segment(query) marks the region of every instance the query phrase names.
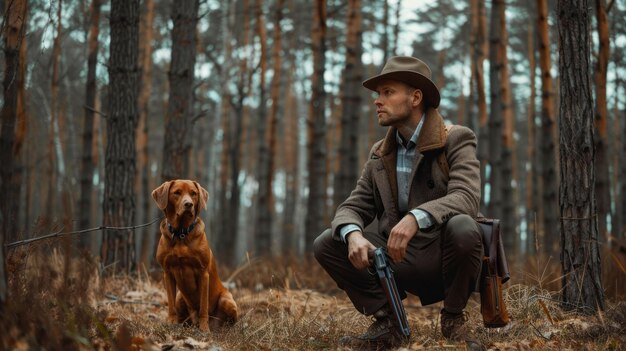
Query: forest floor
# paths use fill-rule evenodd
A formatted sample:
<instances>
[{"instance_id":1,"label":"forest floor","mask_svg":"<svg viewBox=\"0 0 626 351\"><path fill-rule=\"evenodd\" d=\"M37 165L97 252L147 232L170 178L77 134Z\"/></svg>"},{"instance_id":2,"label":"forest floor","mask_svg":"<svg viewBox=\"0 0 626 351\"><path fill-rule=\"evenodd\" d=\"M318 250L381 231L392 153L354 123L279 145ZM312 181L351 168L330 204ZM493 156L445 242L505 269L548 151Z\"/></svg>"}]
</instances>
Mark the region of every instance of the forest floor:
<instances>
[{"instance_id":1,"label":"forest floor","mask_svg":"<svg viewBox=\"0 0 626 351\"><path fill-rule=\"evenodd\" d=\"M166 320L167 300L157 270L150 274L118 275L100 279L93 261L83 260L68 265L55 251L51 258L29 261L22 265L7 265L14 276L10 281L14 297L1 324L0 349L19 350L36 350L42 347L51 350L205 350L215 351L238 350L351 350L337 346L339 336L362 333L372 321L357 312L347 298L315 263L291 261L251 262L233 271L225 271L221 278L226 280L240 308L240 320L232 326L204 333L193 327L168 324ZM561 310L557 293L529 285L506 283L505 298L512 321L507 327L496 329L483 329L478 294L472 297L467 308L471 328L488 350L626 350L626 302L608 300L603 312L585 316ZM409 343L396 350L465 350L464 344L448 342L441 335L439 321L440 304L421 306L417 297L410 296L404 303L412 333Z\"/></svg>"}]
</instances>

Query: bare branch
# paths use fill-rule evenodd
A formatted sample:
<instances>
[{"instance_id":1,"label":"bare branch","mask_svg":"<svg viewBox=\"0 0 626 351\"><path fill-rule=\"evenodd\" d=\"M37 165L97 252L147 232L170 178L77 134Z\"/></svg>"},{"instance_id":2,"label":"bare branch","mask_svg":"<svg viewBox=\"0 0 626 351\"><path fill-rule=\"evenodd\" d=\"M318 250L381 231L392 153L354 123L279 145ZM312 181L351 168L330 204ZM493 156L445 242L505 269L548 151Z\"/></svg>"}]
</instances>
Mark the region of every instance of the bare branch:
<instances>
[{"instance_id":1,"label":"bare branch","mask_svg":"<svg viewBox=\"0 0 626 351\"><path fill-rule=\"evenodd\" d=\"M132 230L148 226L153 224L158 221L159 221L164 217L157 217L152 221L148 223L143 224L134 226L122 227L111 227L103 226L92 228L75 231L67 232L58 232L49 234L34 238L27 239L11 243L4 245L8 248L12 248L15 247L29 244L38 241L50 238L68 236L66 235L81 234L94 231L105 230L116 230L120 231L127 230Z\"/></svg>"}]
</instances>

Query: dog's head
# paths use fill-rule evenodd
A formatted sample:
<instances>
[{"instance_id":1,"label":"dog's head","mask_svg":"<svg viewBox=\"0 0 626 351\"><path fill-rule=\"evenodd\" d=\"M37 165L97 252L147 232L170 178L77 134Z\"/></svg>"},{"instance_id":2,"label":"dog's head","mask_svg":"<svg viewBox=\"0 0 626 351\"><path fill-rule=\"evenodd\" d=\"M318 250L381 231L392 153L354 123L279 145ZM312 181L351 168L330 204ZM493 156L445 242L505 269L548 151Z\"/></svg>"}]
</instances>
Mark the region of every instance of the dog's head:
<instances>
[{"instance_id":1,"label":"dog's head","mask_svg":"<svg viewBox=\"0 0 626 351\"><path fill-rule=\"evenodd\" d=\"M201 209L206 209L209 195L207 191L195 181L189 180L173 180L165 182L159 187L152 191L152 196L159 208L164 211L168 215L174 214L178 216L189 216L196 217Z\"/></svg>"}]
</instances>

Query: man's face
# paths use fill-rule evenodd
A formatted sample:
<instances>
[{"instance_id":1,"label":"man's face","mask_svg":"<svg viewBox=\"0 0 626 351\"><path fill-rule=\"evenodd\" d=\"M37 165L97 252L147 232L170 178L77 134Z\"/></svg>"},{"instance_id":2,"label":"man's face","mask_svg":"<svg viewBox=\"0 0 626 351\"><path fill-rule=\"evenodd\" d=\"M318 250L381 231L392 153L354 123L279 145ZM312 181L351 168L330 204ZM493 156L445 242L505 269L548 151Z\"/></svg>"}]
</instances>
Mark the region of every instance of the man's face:
<instances>
[{"instance_id":1,"label":"man's face","mask_svg":"<svg viewBox=\"0 0 626 351\"><path fill-rule=\"evenodd\" d=\"M416 89L398 81L384 80L377 86L376 91L377 98L373 101L377 108L378 123L382 126L397 126L405 122L410 118L412 111L413 94Z\"/></svg>"}]
</instances>

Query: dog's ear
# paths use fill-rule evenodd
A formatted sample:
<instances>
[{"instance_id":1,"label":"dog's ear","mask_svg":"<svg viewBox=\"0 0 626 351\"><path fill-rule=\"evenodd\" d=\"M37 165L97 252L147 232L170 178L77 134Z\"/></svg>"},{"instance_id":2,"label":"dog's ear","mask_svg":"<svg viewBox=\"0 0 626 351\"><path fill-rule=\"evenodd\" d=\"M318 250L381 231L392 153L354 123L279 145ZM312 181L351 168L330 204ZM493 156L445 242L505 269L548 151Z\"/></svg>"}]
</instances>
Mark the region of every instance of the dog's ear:
<instances>
[{"instance_id":1,"label":"dog's ear","mask_svg":"<svg viewBox=\"0 0 626 351\"><path fill-rule=\"evenodd\" d=\"M167 181L152 191L152 196L154 200L159 208L159 209L163 210L167 207L169 191L170 187L173 182L174 181Z\"/></svg>"},{"instance_id":2,"label":"dog's ear","mask_svg":"<svg viewBox=\"0 0 626 351\"><path fill-rule=\"evenodd\" d=\"M205 209L207 208L207 204L209 196L208 191L205 189L195 181L194 182L195 185L199 191L200 195L200 208Z\"/></svg>"}]
</instances>

